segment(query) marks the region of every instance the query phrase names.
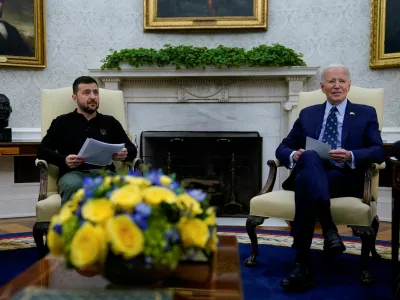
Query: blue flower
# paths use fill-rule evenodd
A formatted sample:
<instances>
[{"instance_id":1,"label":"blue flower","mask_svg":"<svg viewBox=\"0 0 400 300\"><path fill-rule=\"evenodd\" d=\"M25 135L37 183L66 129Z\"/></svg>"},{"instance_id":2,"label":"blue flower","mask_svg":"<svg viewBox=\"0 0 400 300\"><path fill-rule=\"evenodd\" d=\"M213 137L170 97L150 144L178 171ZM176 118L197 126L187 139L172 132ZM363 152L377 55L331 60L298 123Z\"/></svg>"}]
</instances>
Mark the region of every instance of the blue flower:
<instances>
[{"instance_id":1,"label":"blue flower","mask_svg":"<svg viewBox=\"0 0 400 300\"><path fill-rule=\"evenodd\" d=\"M134 170L130 168L128 172L129 177L130 176L137 177L142 177L141 172L137 171Z\"/></svg>"},{"instance_id":2,"label":"blue flower","mask_svg":"<svg viewBox=\"0 0 400 300\"><path fill-rule=\"evenodd\" d=\"M178 182L174 181L173 181L166 187L169 189L173 191L175 191L180 188L180 186Z\"/></svg>"},{"instance_id":3,"label":"blue flower","mask_svg":"<svg viewBox=\"0 0 400 300\"><path fill-rule=\"evenodd\" d=\"M147 175L147 179L154 185L160 186L161 184L161 177L163 174L164 173L160 170L153 170Z\"/></svg>"},{"instance_id":4,"label":"blue flower","mask_svg":"<svg viewBox=\"0 0 400 300\"><path fill-rule=\"evenodd\" d=\"M179 233L176 229L172 229L165 233L164 238L171 244L177 244L181 241L181 237Z\"/></svg>"},{"instance_id":5,"label":"blue flower","mask_svg":"<svg viewBox=\"0 0 400 300\"><path fill-rule=\"evenodd\" d=\"M85 177L83 180L83 188L92 188L94 185L95 187L95 185L94 181L92 177Z\"/></svg>"},{"instance_id":6,"label":"blue flower","mask_svg":"<svg viewBox=\"0 0 400 300\"><path fill-rule=\"evenodd\" d=\"M75 215L77 217L79 218L77 219L83 219L82 212L82 208L80 207L76 210Z\"/></svg>"},{"instance_id":7,"label":"blue flower","mask_svg":"<svg viewBox=\"0 0 400 300\"><path fill-rule=\"evenodd\" d=\"M55 231L58 235L62 235L62 225L60 224L55 224L53 227L54 233Z\"/></svg>"},{"instance_id":8,"label":"blue flower","mask_svg":"<svg viewBox=\"0 0 400 300\"><path fill-rule=\"evenodd\" d=\"M101 185L103 181L103 178L101 176L97 176L99 177L96 177L93 181L96 186Z\"/></svg>"},{"instance_id":9,"label":"blue flower","mask_svg":"<svg viewBox=\"0 0 400 300\"><path fill-rule=\"evenodd\" d=\"M136 214L140 215L146 218L151 215L152 208L151 207L151 206L144 203L140 203L136 205L135 210L135 214Z\"/></svg>"},{"instance_id":10,"label":"blue flower","mask_svg":"<svg viewBox=\"0 0 400 300\"><path fill-rule=\"evenodd\" d=\"M144 260L145 264L145 268L147 269L151 269L152 267L152 258L148 256L147 257L146 256Z\"/></svg>"},{"instance_id":11,"label":"blue flower","mask_svg":"<svg viewBox=\"0 0 400 300\"><path fill-rule=\"evenodd\" d=\"M201 190L199 189L195 189L193 190L186 190L187 194L194 198L198 201L200 202L204 200L207 196L207 194Z\"/></svg>"},{"instance_id":12,"label":"blue flower","mask_svg":"<svg viewBox=\"0 0 400 300\"><path fill-rule=\"evenodd\" d=\"M94 191L89 189L85 189L84 193L85 193L84 197L86 198L90 198L94 197Z\"/></svg>"},{"instance_id":13,"label":"blue flower","mask_svg":"<svg viewBox=\"0 0 400 300\"><path fill-rule=\"evenodd\" d=\"M146 230L148 228L147 219L147 218L142 215L135 213L131 216L131 218L136 225L138 225L141 230Z\"/></svg>"}]
</instances>

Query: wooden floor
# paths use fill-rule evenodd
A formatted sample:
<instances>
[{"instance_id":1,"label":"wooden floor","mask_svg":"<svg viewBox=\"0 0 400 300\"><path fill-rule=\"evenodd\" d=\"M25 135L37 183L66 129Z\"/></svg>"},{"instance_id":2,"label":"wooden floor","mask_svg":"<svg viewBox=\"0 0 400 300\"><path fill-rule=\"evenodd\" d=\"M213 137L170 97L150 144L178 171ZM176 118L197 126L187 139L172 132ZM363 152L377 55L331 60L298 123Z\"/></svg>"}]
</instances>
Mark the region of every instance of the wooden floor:
<instances>
[{"instance_id":1,"label":"wooden floor","mask_svg":"<svg viewBox=\"0 0 400 300\"><path fill-rule=\"evenodd\" d=\"M0 234L13 233L28 232L32 231L33 226L35 222L35 218L20 218L4 219L0 219ZM379 240L390 241L391 239L391 223L387 222L382 222L381 221L377 239ZM338 228L341 236L352 236L351 230L345 226L339 226ZM289 227L261 227L262 229L277 230L289 230ZM317 226L314 233L322 233L321 227Z\"/></svg>"}]
</instances>

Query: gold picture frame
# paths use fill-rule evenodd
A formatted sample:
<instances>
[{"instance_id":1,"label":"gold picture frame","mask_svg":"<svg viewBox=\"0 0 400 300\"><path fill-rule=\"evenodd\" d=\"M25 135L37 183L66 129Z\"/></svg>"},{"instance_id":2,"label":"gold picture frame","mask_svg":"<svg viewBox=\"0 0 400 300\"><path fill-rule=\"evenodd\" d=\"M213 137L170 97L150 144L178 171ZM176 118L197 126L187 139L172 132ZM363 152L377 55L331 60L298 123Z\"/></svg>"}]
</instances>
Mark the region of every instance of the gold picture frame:
<instances>
[{"instance_id":1,"label":"gold picture frame","mask_svg":"<svg viewBox=\"0 0 400 300\"><path fill-rule=\"evenodd\" d=\"M268 24L268 0L144 0L144 31L157 30L192 30L237 29L252 29L267 30Z\"/></svg>"},{"instance_id":2,"label":"gold picture frame","mask_svg":"<svg viewBox=\"0 0 400 300\"><path fill-rule=\"evenodd\" d=\"M371 25L370 48L370 68L374 69L385 68L400 67L400 19L398 16L400 12L400 2L397 0L371 0Z\"/></svg>"},{"instance_id":3,"label":"gold picture frame","mask_svg":"<svg viewBox=\"0 0 400 300\"><path fill-rule=\"evenodd\" d=\"M11 67L38 68L46 68L46 42L45 19L45 13L44 0L5 0L2 9L4 25L0 34L5 32L7 38L0 36L4 41L0 41L0 67L4 66Z\"/></svg>"}]
</instances>

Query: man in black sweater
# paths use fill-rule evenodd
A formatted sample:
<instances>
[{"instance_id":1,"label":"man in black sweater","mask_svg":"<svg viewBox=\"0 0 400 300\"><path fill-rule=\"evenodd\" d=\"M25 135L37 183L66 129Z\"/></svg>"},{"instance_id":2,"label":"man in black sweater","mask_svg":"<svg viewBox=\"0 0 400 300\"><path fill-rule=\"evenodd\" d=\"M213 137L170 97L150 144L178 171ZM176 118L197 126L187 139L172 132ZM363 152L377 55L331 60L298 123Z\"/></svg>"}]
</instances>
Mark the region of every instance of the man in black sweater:
<instances>
[{"instance_id":1,"label":"man in black sweater","mask_svg":"<svg viewBox=\"0 0 400 300\"><path fill-rule=\"evenodd\" d=\"M137 149L130 140L122 126L118 120L111 116L102 114L97 111L99 107L99 89L96 80L91 77L83 76L76 79L73 84L73 91L72 100L77 103L77 108L72 112L60 116L53 120L38 150L38 158L45 160L49 163L59 167L59 176L57 184L62 200L62 204L71 199L72 195L83 185L83 178L87 176L94 177L99 175L102 167L86 163L82 157L77 155L81 148L87 138L95 139L106 143L117 144L125 143L125 147L121 152L113 154L112 161L133 161L137 154ZM112 164L105 167L107 171L114 172L116 167Z\"/></svg>"}]
</instances>

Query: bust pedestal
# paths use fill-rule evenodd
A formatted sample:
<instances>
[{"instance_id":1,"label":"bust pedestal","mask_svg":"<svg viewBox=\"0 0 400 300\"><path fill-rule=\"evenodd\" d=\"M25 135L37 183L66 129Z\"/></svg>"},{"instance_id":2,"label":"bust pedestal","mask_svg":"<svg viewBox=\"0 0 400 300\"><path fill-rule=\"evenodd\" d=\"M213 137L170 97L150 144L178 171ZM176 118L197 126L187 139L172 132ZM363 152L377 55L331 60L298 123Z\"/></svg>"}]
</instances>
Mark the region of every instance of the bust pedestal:
<instances>
[{"instance_id":1,"label":"bust pedestal","mask_svg":"<svg viewBox=\"0 0 400 300\"><path fill-rule=\"evenodd\" d=\"M12 140L12 132L11 128L0 128L0 142L11 142Z\"/></svg>"}]
</instances>

